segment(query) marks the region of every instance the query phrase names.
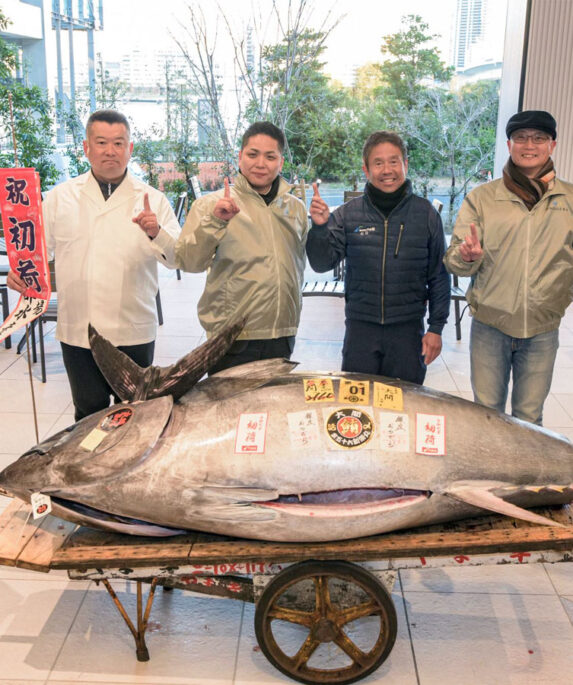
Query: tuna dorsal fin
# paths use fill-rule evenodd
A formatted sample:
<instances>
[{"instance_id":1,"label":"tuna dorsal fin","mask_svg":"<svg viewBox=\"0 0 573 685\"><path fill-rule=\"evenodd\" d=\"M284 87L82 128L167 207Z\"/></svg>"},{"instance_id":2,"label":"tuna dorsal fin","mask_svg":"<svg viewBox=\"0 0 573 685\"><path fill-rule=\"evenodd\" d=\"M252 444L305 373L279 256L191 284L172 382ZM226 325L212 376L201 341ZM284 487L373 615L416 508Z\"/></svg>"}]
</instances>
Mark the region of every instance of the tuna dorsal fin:
<instances>
[{"instance_id":1,"label":"tuna dorsal fin","mask_svg":"<svg viewBox=\"0 0 573 685\"><path fill-rule=\"evenodd\" d=\"M448 489L444 494L471 505L510 517L515 518L542 525L558 526L563 527L562 524L508 502L497 496L488 490L483 488L464 485Z\"/></svg>"},{"instance_id":2,"label":"tuna dorsal fin","mask_svg":"<svg viewBox=\"0 0 573 685\"><path fill-rule=\"evenodd\" d=\"M243 393L247 393L265 385L274 378L288 374L296 367L298 363L283 359L278 358L269 360L262 360L229 368L210 376L199 383L185 396L185 402L200 402L217 401L235 396Z\"/></svg>"},{"instance_id":3,"label":"tuna dorsal fin","mask_svg":"<svg viewBox=\"0 0 573 685\"><path fill-rule=\"evenodd\" d=\"M282 358L271 358L247 363L225 369L213 375L212 378L254 378L267 380L276 376L290 373L299 363Z\"/></svg>"},{"instance_id":4,"label":"tuna dorsal fin","mask_svg":"<svg viewBox=\"0 0 573 685\"><path fill-rule=\"evenodd\" d=\"M94 358L104 376L117 395L124 401L144 400L169 395L176 401L198 382L208 369L224 355L243 328L246 320L242 319L230 325L169 367L152 366L145 368L140 367L110 342L98 333L93 326L89 324L89 340Z\"/></svg>"}]
</instances>

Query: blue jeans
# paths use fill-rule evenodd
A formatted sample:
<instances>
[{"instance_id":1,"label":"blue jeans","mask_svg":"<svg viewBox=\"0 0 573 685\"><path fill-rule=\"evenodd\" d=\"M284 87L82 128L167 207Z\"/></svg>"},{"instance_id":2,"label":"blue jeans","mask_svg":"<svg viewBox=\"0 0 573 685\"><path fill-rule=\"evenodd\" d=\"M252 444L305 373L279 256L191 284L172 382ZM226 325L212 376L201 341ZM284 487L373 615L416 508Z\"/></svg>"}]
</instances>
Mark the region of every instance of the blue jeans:
<instances>
[{"instance_id":1,"label":"blue jeans","mask_svg":"<svg viewBox=\"0 0 573 685\"><path fill-rule=\"evenodd\" d=\"M505 412L509 381L511 373L513 385L511 399L512 415L523 420L541 425L544 402L550 390L555 359L559 344L558 337L558 329L528 338L515 338L473 319L470 340L471 379L475 402Z\"/></svg>"}]
</instances>

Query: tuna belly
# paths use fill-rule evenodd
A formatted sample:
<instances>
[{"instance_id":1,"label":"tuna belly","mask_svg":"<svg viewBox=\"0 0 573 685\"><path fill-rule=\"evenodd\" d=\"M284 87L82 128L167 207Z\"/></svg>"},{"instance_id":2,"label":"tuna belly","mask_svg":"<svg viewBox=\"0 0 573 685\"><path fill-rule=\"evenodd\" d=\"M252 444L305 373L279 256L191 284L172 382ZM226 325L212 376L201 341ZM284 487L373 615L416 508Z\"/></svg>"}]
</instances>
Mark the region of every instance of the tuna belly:
<instances>
[{"instance_id":1,"label":"tuna belly","mask_svg":"<svg viewBox=\"0 0 573 685\"><path fill-rule=\"evenodd\" d=\"M325 493L313 493L299 496L284 496L272 501L255 503L257 507L264 507L276 514L275 520L254 525L240 522L236 525L234 534L251 538L288 542L326 542L371 536L409 528L414 528L479 515L479 509L432 492L419 490L393 490L369 489L367 490L341 491Z\"/></svg>"},{"instance_id":2,"label":"tuna belly","mask_svg":"<svg viewBox=\"0 0 573 685\"><path fill-rule=\"evenodd\" d=\"M427 491L401 489L368 488L364 489L352 489L290 495L281 495L275 500L256 503L260 506L268 507L288 515L301 517L324 518L340 518L381 514L412 506L428 499L431 493Z\"/></svg>"}]
</instances>

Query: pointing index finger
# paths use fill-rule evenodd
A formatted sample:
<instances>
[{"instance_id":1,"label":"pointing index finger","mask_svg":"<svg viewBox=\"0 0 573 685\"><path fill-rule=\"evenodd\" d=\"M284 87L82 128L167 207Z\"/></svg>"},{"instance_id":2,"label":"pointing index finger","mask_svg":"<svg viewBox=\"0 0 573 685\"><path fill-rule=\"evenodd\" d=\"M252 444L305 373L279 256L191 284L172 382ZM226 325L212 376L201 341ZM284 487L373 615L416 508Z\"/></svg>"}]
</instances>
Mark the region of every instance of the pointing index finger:
<instances>
[{"instance_id":1,"label":"pointing index finger","mask_svg":"<svg viewBox=\"0 0 573 685\"><path fill-rule=\"evenodd\" d=\"M224 177L224 198L227 199L231 199L230 188L229 181L228 177Z\"/></svg>"},{"instance_id":2,"label":"pointing index finger","mask_svg":"<svg viewBox=\"0 0 573 685\"><path fill-rule=\"evenodd\" d=\"M149 212L147 211L151 211L149 200L149 196L148 193L145 193L144 196L144 204L143 202L144 211Z\"/></svg>"},{"instance_id":3,"label":"pointing index finger","mask_svg":"<svg viewBox=\"0 0 573 685\"><path fill-rule=\"evenodd\" d=\"M313 189L314 196L319 197L320 197L319 192L318 185L315 181L312 185Z\"/></svg>"},{"instance_id":4,"label":"pointing index finger","mask_svg":"<svg viewBox=\"0 0 573 685\"><path fill-rule=\"evenodd\" d=\"M470 225L471 236L474 243L479 243L479 240L476 226L473 222Z\"/></svg>"}]
</instances>

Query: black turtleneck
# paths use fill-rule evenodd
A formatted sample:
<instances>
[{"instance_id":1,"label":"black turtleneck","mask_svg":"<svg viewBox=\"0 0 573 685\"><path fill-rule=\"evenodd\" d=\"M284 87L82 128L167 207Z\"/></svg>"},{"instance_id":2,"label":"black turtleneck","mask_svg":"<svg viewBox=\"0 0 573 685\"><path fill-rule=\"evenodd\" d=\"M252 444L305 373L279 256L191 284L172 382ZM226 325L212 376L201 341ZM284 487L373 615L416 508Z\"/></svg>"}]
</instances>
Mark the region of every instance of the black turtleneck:
<instances>
[{"instance_id":1,"label":"black turtleneck","mask_svg":"<svg viewBox=\"0 0 573 685\"><path fill-rule=\"evenodd\" d=\"M368 181L366 185L366 191L369 198L376 208L386 217L391 213L393 209L397 206L406 194L410 184L409 180L406 179L404 183L395 191L390 193L385 193L377 188Z\"/></svg>"},{"instance_id":2,"label":"black turtleneck","mask_svg":"<svg viewBox=\"0 0 573 685\"><path fill-rule=\"evenodd\" d=\"M277 197L280 181L280 176L277 176L274 180L268 193L264 194L259 193L267 206Z\"/></svg>"},{"instance_id":3,"label":"black turtleneck","mask_svg":"<svg viewBox=\"0 0 573 685\"><path fill-rule=\"evenodd\" d=\"M280 175L274 179L271 185L269 192L265 194L258 193L267 205L267 206L277 197L280 181ZM239 170L239 173L243 174Z\"/></svg>"},{"instance_id":4,"label":"black turtleneck","mask_svg":"<svg viewBox=\"0 0 573 685\"><path fill-rule=\"evenodd\" d=\"M91 172L100 187L103 196L106 201L110 198L113 193L117 188L123 181L127 173L127 168L122 177L118 183L112 183L98 180L92 170Z\"/></svg>"}]
</instances>

